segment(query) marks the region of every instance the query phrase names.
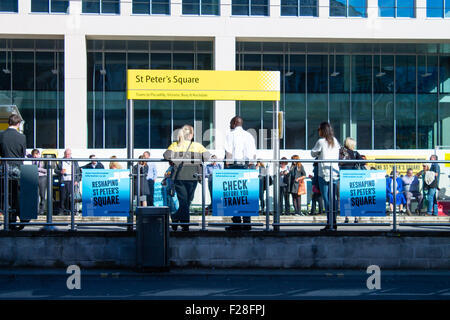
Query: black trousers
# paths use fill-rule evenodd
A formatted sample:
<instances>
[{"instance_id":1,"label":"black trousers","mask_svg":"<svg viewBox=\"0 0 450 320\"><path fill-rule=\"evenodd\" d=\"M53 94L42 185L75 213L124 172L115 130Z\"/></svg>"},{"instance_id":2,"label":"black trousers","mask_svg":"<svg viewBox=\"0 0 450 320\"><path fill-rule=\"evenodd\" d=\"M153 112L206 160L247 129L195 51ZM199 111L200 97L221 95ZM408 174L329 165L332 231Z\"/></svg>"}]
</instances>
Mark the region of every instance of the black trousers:
<instances>
[{"instance_id":1,"label":"black trousers","mask_svg":"<svg viewBox=\"0 0 450 320\"><path fill-rule=\"evenodd\" d=\"M285 187L280 187L280 207L282 211L283 209L283 202L284 204L284 214L289 214L290 212L290 199L288 190L287 186L283 186Z\"/></svg>"},{"instance_id":2,"label":"black trousers","mask_svg":"<svg viewBox=\"0 0 450 320\"><path fill-rule=\"evenodd\" d=\"M316 202L318 203L319 209L319 214L323 213L323 202L322 195L318 193L313 193L311 203L312 201L311 208L311 215L314 215L316 210Z\"/></svg>"},{"instance_id":3,"label":"black trousers","mask_svg":"<svg viewBox=\"0 0 450 320\"><path fill-rule=\"evenodd\" d=\"M154 206L154 187L155 181L150 179L148 181L147 179L149 190L149 194L147 196L147 206Z\"/></svg>"},{"instance_id":4,"label":"black trousers","mask_svg":"<svg viewBox=\"0 0 450 320\"><path fill-rule=\"evenodd\" d=\"M40 211L44 210L45 206L46 195L47 189L47 176L39 176L39 183L38 187L39 191L39 209Z\"/></svg>"},{"instance_id":5,"label":"black trousers","mask_svg":"<svg viewBox=\"0 0 450 320\"><path fill-rule=\"evenodd\" d=\"M181 180L175 180L174 184L178 199L179 203L179 208L172 216L172 222L177 222L178 221L184 223L188 223L190 220L190 211L189 213L190 206L194 197L195 190L199 181Z\"/></svg>"},{"instance_id":6,"label":"black trousers","mask_svg":"<svg viewBox=\"0 0 450 320\"><path fill-rule=\"evenodd\" d=\"M64 181L62 186L61 184L60 189L60 210L64 210L68 208L72 211L71 203L72 191L72 181Z\"/></svg>"}]
</instances>

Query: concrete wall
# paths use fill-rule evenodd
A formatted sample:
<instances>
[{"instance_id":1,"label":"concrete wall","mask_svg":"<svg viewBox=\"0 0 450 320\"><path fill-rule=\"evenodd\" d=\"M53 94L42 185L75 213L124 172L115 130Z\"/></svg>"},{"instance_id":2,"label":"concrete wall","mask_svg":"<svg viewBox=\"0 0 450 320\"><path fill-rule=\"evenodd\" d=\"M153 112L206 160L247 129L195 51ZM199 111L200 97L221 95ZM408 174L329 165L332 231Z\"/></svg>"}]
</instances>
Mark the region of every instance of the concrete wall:
<instances>
[{"instance_id":1,"label":"concrete wall","mask_svg":"<svg viewBox=\"0 0 450 320\"><path fill-rule=\"evenodd\" d=\"M336 269L347 268L364 269L373 264L386 269L450 269L450 238L446 232L405 232L401 234L393 234L382 232L340 232L336 234L325 234L317 232L304 232L254 233L234 234L219 232L202 233L198 232L174 233L170 239L170 262L172 267L239 268L295 268L308 269L313 268ZM136 259L135 234L123 232L80 232L75 235L66 233L42 234L31 232L16 234L0 232L0 267L65 267L74 263L85 268L134 268Z\"/></svg>"}]
</instances>

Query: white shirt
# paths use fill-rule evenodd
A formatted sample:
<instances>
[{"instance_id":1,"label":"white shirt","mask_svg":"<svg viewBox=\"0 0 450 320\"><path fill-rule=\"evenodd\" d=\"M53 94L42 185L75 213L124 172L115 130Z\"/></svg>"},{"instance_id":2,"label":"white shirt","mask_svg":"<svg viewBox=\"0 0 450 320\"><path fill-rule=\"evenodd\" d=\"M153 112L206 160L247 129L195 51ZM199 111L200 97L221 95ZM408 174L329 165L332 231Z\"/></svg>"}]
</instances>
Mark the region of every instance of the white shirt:
<instances>
[{"instance_id":1,"label":"white shirt","mask_svg":"<svg viewBox=\"0 0 450 320\"><path fill-rule=\"evenodd\" d=\"M316 143L311 152L311 156L314 158L318 157L319 160L328 159L339 160L339 153L340 147L339 143L335 137L334 140L334 147L329 146L325 138L320 138ZM330 177L329 169L330 165L329 163L319 163L318 168L318 172L319 176L323 178L324 180L328 182ZM332 165L333 171L333 179L337 178L339 171L338 163L334 162Z\"/></svg>"},{"instance_id":2,"label":"white shirt","mask_svg":"<svg viewBox=\"0 0 450 320\"><path fill-rule=\"evenodd\" d=\"M66 169L65 175L63 175L63 181L71 181L71 162L67 161L63 161L62 164L62 169Z\"/></svg>"},{"instance_id":3,"label":"white shirt","mask_svg":"<svg viewBox=\"0 0 450 320\"><path fill-rule=\"evenodd\" d=\"M252 160L256 159L256 146L254 137L249 133L239 126L232 130L226 135L225 144L225 151L231 155L230 159L228 154L226 159L241 160Z\"/></svg>"}]
</instances>

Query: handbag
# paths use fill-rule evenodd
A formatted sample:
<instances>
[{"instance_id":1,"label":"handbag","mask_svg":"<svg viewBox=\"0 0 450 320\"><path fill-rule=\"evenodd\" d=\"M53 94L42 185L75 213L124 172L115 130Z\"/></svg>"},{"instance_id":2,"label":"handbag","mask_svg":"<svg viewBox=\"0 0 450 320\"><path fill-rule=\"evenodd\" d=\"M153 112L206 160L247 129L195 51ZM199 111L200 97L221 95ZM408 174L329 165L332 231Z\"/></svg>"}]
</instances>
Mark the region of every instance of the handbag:
<instances>
[{"instance_id":1,"label":"handbag","mask_svg":"<svg viewBox=\"0 0 450 320\"><path fill-rule=\"evenodd\" d=\"M299 181L299 185L297 195L302 195L306 194L306 186L305 179L303 179Z\"/></svg>"}]
</instances>

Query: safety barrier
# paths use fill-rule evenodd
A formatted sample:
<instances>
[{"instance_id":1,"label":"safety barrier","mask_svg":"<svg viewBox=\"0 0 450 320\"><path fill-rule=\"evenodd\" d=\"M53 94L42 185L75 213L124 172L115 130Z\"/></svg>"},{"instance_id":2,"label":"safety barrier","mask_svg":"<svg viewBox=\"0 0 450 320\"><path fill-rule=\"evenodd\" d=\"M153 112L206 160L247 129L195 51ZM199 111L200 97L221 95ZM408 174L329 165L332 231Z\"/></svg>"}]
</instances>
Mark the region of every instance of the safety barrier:
<instances>
[{"instance_id":1,"label":"safety barrier","mask_svg":"<svg viewBox=\"0 0 450 320\"><path fill-rule=\"evenodd\" d=\"M329 190L328 201L330 209L327 213L327 222L305 222L301 223L293 222L282 222L280 218L279 162L285 162L309 164L316 163L322 163L328 167L330 174L333 170L333 163L373 163L390 164L395 177L398 164L429 163L443 164L450 165L450 160L397 160L393 159L385 160L323 160L307 159L295 160L291 159L285 160L259 159L254 162L266 163L264 173L259 175L260 180L265 179L266 187L262 198L265 202L265 211L260 213L265 216L265 222L247 223L240 223L241 226L263 227L264 232L271 229L276 232L282 227L292 227L325 226L332 231L338 226L369 226L392 227L392 231L398 231L398 226L450 226L450 223L399 223L396 205L396 197L393 197L393 204L392 221L387 223L334 223L339 212L337 198L331 201L330 196L334 194L333 188L340 185L333 183L333 177L329 178L328 186ZM141 190L141 179L146 177L141 174L133 174L133 166L137 173L141 172L142 162L161 162L167 160L159 159L117 159L113 161L127 163L129 172L130 182L129 188L130 198L130 209L127 218L127 222L84 222L74 221L77 213L74 196L71 197L70 222L53 222L53 170L47 170L47 205L46 222L10 222L10 214L3 214L3 230L9 230L21 226L43 226L45 230L55 230L56 226L69 226L69 231L76 231L79 226L111 226L124 227L128 230L132 230L135 225L134 216L135 207L134 198L136 193L136 206L139 205ZM23 161L28 164L33 160L46 162L46 168L51 169L54 163L63 161L74 162L91 162L92 159L30 158L2 158L1 173L1 184L2 194L0 207L3 213L13 213L10 204L12 200L11 183L15 178L11 174L11 166L7 164L11 161ZM194 162L202 163L202 173L197 176L202 179L201 188L202 200L201 223L193 222L179 222L171 223L172 226L200 226L200 230L207 231L207 226L214 227L222 227L234 225L230 223L207 222L206 215L206 164L216 162L226 162L222 160L217 160L204 162L199 160L188 160ZM75 182L77 178L74 165L71 165L72 196L75 194ZM95 158L95 161L111 162L111 158ZM270 197L270 178L273 178L272 199ZM396 190L396 179L393 179L393 190ZM186 161L186 159L175 159L172 161ZM136 192L133 191L136 184ZM272 205L273 210L269 210Z\"/></svg>"}]
</instances>

